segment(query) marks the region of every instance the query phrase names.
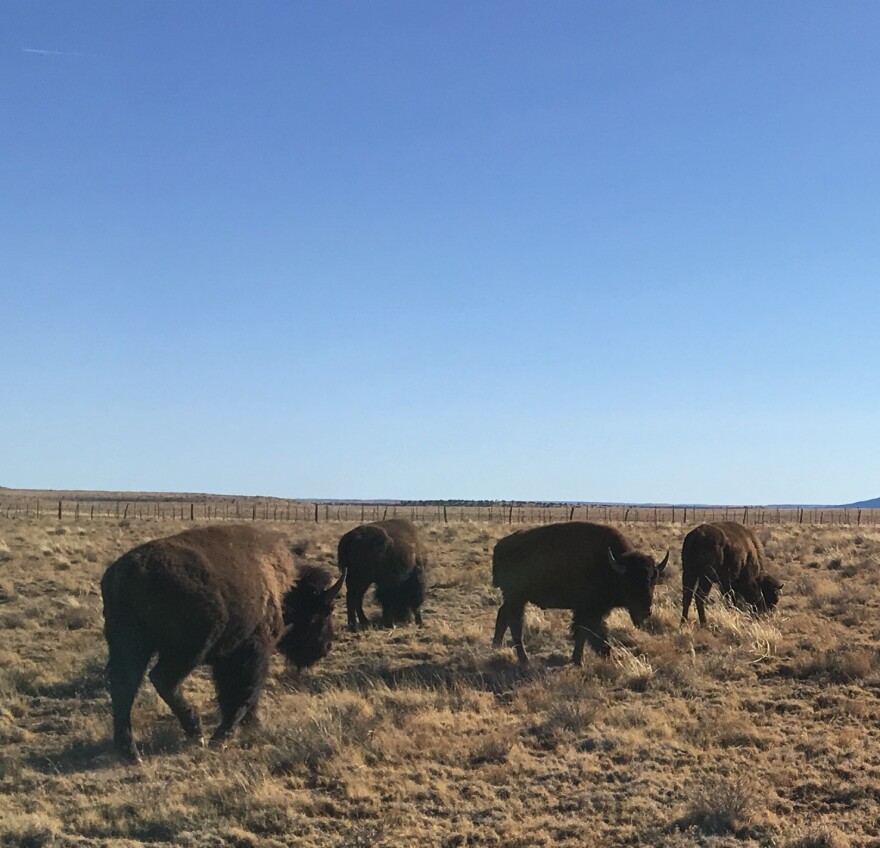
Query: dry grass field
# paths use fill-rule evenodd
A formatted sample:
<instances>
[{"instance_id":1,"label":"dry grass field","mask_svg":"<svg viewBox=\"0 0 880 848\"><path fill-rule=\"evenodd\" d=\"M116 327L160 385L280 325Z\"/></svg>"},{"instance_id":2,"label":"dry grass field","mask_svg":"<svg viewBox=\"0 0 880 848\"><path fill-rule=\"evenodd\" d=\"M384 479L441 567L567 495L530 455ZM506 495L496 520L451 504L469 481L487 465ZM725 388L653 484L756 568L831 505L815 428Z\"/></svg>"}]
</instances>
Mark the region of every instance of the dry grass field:
<instances>
[{"instance_id":1,"label":"dry grass field","mask_svg":"<svg viewBox=\"0 0 880 848\"><path fill-rule=\"evenodd\" d=\"M527 639L533 663L520 670L510 649L489 647L499 595L490 585L491 549L510 526L482 521L422 524L432 561L423 626L349 634L344 628L344 605L337 605L337 641L327 659L295 678L276 657L264 696L263 727L244 731L224 750L190 748L167 708L145 682L132 715L144 758L143 766L123 766L112 751L98 580L107 564L134 545L190 524L159 517L72 519L45 514L0 516L0 845L117 846L163 843L184 846L671 846L786 846L790 848L880 847L880 528L798 524L759 527L772 570L787 584L777 613L758 621L717 601L708 608L709 628L679 627L681 541L692 523L630 524L622 529L637 545L658 555L673 549L667 580L658 587L654 616L646 631L635 630L620 610L609 619L616 646L609 661L588 653L583 669L569 666L568 614L530 609ZM308 542L306 560L334 568L336 541L356 520L280 525L295 541ZM218 720L210 679L200 671L184 685L210 728Z\"/></svg>"}]
</instances>

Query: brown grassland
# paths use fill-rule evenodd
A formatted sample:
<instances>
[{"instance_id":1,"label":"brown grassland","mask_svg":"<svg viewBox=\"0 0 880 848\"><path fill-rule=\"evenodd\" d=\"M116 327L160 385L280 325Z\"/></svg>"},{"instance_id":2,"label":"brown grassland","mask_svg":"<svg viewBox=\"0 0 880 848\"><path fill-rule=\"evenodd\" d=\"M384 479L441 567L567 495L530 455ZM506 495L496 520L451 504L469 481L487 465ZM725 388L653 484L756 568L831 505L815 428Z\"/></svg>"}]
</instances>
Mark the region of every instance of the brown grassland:
<instances>
[{"instance_id":1,"label":"brown grassland","mask_svg":"<svg viewBox=\"0 0 880 848\"><path fill-rule=\"evenodd\" d=\"M262 728L244 730L223 751L188 746L173 716L145 681L132 714L145 764L124 766L112 752L99 581L106 565L137 543L176 531L189 522L159 517L66 517L0 516L0 845L117 846L163 843L184 846L629 846L753 845L810 848L880 845L880 527L782 524L758 528L773 572L786 583L779 609L760 620L716 601L708 609L709 627L680 626L680 542L693 523L629 524L621 528L636 545L657 555L672 548L668 577L658 588L653 619L645 631L635 630L622 610L609 621L615 645L610 661L588 654L582 669L569 666L568 613L530 609L527 620L531 667L518 668L511 649L489 647L499 595L490 582L492 546L512 529L499 521L423 522L431 560L424 625L349 634L344 628L344 603L336 606L337 640L328 658L296 678L276 656L264 696ZM357 520L277 525L308 547L305 560L335 569L336 542ZM200 670L184 686L210 728L218 720L210 679Z\"/></svg>"}]
</instances>

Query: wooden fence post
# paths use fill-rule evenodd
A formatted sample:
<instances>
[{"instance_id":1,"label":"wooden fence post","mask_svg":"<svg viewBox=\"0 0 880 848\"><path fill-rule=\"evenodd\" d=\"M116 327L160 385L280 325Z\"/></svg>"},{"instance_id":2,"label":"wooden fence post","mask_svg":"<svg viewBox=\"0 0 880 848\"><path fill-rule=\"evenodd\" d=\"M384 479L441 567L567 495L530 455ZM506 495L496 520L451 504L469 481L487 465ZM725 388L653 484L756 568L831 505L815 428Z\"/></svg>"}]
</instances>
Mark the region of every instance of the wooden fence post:
<instances>
[{"instance_id":1,"label":"wooden fence post","mask_svg":"<svg viewBox=\"0 0 880 848\"><path fill-rule=\"evenodd\" d=\"M59 500L58 505L58 520L61 521L62 517L62 502L63 501Z\"/></svg>"}]
</instances>

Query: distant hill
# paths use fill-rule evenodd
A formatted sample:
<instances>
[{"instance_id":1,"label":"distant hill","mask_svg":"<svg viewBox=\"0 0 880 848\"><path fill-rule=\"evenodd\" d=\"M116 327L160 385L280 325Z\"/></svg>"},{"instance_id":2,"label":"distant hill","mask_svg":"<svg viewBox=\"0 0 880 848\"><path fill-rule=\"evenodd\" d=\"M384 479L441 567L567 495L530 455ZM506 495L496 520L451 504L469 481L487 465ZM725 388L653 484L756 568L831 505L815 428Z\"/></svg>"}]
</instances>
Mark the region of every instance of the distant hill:
<instances>
[{"instance_id":1,"label":"distant hill","mask_svg":"<svg viewBox=\"0 0 880 848\"><path fill-rule=\"evenodd\" d=\"M880 496L872 499L857 502L844 505L844 508L854 508L875 509L880 508Z\"/></svg>"}]
</instances>

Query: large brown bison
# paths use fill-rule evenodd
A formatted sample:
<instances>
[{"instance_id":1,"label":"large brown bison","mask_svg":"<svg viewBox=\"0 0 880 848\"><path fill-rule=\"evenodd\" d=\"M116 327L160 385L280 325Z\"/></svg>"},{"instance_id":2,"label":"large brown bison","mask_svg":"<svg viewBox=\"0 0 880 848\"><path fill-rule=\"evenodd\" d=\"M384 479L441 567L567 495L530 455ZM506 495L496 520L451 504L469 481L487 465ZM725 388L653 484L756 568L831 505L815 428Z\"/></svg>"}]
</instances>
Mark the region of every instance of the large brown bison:
<instances>
[{"instance_id":1,"label":"large brown bison","mask_svg":"<svg viewBox=\"0 0 880 848\"><path fill-rule=\"evenodd\" d=\"M122 755L135 762L140 758L132 733L130 711L145 671L153 655L159 656L149 675L156 690L179 720L187 736L202 741L201 718L181 693L181 682L200 664L211 665L222 719L211 740L226 739L241 721L256 722L259 695L267 674L270 656L276 647L298 668L309 666L328 653L332 639L332 605L345 577L330 585L332 578L324 569L298 564L281 534L245 526L211 526L148 542L133 549L108 566L101 582L105 624L104 629L109 651L108 674L113 713L114 743Z\"/></svg>"},{"instance_id":2,"label":"large brown bison","mask_svg":"<svg viewBox=\"0 0 880 848\"><path fill-rule=\"evenodd\" d=\"M338 544L338 567L346 573L346 598L348 625L351 630L357 630L358 624L369 627L370 621L363 609L363 598L370 585L376 584L375 596L382 609L382 623L388 627L408 620L411 614L418 625L422 624L420 608L424 600L426 555L416 527L410 520L397 518L361 525L343 535Z\"/></svg>"},{"instance_id":3,"label":"large brown bison","mask_svg":"<svg viewBox=\"0 0 880 848\"><path fill-rule=\"evenodd\" d=\"M525 603L531 602L542 608L569 609L573 611L572 628L575 643L572 662L581 665L585 641L601 656L608 656L610 648L604 619L613 608L627 608L634 624L641 625L650 614L656 581L667 565L669 554L658 564L649 556L635 551L622 534L612 527L585 522L565 522L516 532L498 541L493 551L493 585L502 589L503 601L497 616L493 644L499 648L508 627L520 662L527 662L528 657L523 646L523 621Z\"/></svg>"},{"instance_id":4,"label":"large brown bison","mask_svg":"<svg viewBox=\"0 0 880 848\"><path fill-rule=\"evenodd\" d=\"M696 604L700 625L706 625L705 603L713 584L717 583L722 594L737 602L744 603L760 613L775 608L783 585L778 580L766 573L764 549L751 528L735 522L721 522L700 525L689 532L684 540L682 548L682 578L683 592L681 621L686 622L692 598L696 597Z\"/></svg>"}]
</instances>

